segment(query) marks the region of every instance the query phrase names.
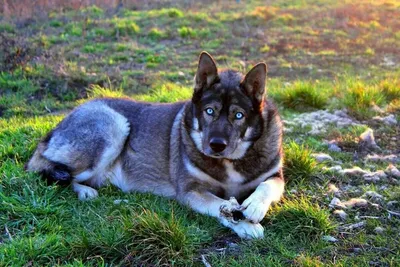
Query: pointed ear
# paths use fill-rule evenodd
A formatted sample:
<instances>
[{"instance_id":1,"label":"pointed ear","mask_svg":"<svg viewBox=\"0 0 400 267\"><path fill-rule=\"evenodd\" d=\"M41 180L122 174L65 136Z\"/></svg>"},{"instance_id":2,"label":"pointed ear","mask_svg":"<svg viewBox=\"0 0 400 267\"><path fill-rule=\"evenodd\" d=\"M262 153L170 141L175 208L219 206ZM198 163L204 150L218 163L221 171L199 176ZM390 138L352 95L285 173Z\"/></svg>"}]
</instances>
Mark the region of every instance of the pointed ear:
<instances>
[{"instance_id":1,"label":"pointed ear","mask_svg":"<svg viewBox=\"0 0 400 267\"><path fill-rule=\"evenodd\" d=\"M200 54L199 61L197 72L195 78L195 92L197 92L206 86L210 86L217 78L218 77L218 73L216 65L211 55L204 51Z\"/></svg>"},{"instance_id":2,"label":"pointed ear","mask_svg":"<svg viewBox=\"0 0 400 267\"><path fill-rule=\"evenodd\" d=\"M251 69L246 75L241 84L244 89L246 94L249 96L254 97L257 101L258 103L262 103L264 99L265 91L265 84L267 69L267 67L265 63L259 63Z\"/></svg>"}]
</instances>

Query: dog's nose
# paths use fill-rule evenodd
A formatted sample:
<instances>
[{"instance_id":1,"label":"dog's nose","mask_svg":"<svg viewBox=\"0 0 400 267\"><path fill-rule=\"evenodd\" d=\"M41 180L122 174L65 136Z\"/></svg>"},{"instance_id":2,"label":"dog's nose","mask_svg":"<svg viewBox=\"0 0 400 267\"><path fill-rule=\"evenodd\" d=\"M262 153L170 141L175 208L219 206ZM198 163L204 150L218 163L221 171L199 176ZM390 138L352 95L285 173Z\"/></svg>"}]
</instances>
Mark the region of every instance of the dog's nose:
<instances>
[{"instance_id":1,"label":"dog's nose","mask_svg":"<svg viewBox=\"0 0 400 267\"><path fill-rule=\"evenodd\" d=\"M227 145L227 141L225 139L221 138L212 138L210 141L210 146L213 151L218 153L223 151L226 147Z\"/></svg>"}]
</instances>

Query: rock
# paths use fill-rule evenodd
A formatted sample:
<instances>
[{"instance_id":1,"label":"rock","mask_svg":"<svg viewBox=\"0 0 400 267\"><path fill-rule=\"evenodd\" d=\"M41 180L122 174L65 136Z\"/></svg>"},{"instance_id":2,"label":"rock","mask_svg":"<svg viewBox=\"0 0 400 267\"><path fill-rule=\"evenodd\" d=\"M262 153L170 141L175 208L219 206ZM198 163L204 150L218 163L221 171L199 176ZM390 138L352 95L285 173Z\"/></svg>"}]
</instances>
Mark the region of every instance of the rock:
<instances>
[{"instance_id":1,"label":"rock","mask_svg":"<svg viewBox=\"0 0 400 267\"><path fill-rule=\"evenodd\" d=\"M379 200L384 198L383 196L374 191L368 191L363 195L365 196L375 200Z\"/></svg>"},{"instance_id":2,"label":"rock","mask_svg":"<svg viewBox=\"0 0 400 267\"><path fill-rule=\"evenodd\" d=\"M316 160L317 162L332 161L333 161L333 159L330 155L323 153L313 153L312 155Z\"/></svg>"},{"instance_id":3,"label":"rock","mask_svg":"<svg viewBox=\"0 0 400 267\"><path fill-rule=\"evenodd\" d=\"M342 210L335 210L333 213L334 215L338 217L342 220L343 220L343 221L347 219L347 215L348 216L346 212Z\"/></svg>"},{"instance_id":4,"label":"rock","mask_svg":"<svg viewBox=\"0 0 400 267\"><path fill-rule=\"evenodd\" d=\"M328 144L328 150L334 152L340 152L343 150L337 145L336 141L333 143L331 143L332 141Z\"/></svg>"},{"instance_id":5,"label":"rock","mask_svg":"<svg viewBox=\"0 0 400 267\"><path fill-rule=\"evenodd\" d=\"M339 172L342 174L351 175L355 175L355 176L368 174L370 172L361 169L361 168L356 166L350 169L345 169Z\"/></svg>"},{"instance_id":6,"label":"rock","mask_svg":"<svg viewBox=\"0 0 400 267\"><path fill-rule=\"evenodd\" d=\"M116 205L118 205L122 203L128 203L128 200L126 199L116 199L118 200L115 200L112 202Z\"/></svg>"},{"instance_id":7,"label":"rock","mask_svg":"<svg viewBox=\"0 0 400 267\"><path fill-rule=\"evenodd\" d=\"M334 208L336 207L345 208L345 207L342 203L339 198L335 197L331 200L331 201L329 205L329 207Z\"/></svg>"},{"instance_id":8,"label":"rock","mask_svg":"<svg viewBox=\"0 0 400 267\"><path fill-rule=\"evenodd\" d=\"M359 123L347 115L345 110L338 110L333 113L331 113L325 110L319 110L313 112L300 114L291 119L290 123L285 122L285 126L289 128L292 127L301 127L299 128L312 127L308 134L320 134L326 133L329 125L333 125L337 127L346 127L352 125L360 125Z\"/></svg>"},{"instance_id":9,"label":"rock","mask_svg":"<svg viewBox=\"0 0 400 267\"><path fill-rule=\"evenodd\" d=\"M360 198L353 198L347 201L343 202L340 203L346 208L350 208L357 207L357 208L366 207L368 205L368 201L364 199Z\"/></svg>"},{"instance_id":10,"label":"rock","mask_svg":"<svg viewBox=\"0 0 400 267\"><path fill-rule=\"evenodd\" d=\"M328 184L328 192L330 192L336 194L340 192L340 190L333 184Z\"/></svg>"},{"instance_id":11,"label":"rock","mask_svg":"<svg viewBox=\"0 0 400 267\"><path fill-rule=\"evenodd\" d=\"M364 174L363 176L364 180L370 182L376 182L381 180L382 179L387 178L387 175L381 170L375 172Z\"/></svg>"},{"instance_id":12,"label":"rock","mask_svg":"<svg viewBox=\"0 0 400 267\"><path fill-rule=\"evenodd\" d=\"M384 110L383 110L378 106L375 104L373 104L371 108L371 110L377 113L382 113L380 114L384 113Z\"/></svg>"},{"instance_id":13,"label":"rock","mask_svg":"<svg viewBox=\"0 0 400 267\"><path fill-rule=\"evenodd\" d=\"M360 228L365 226L366 224L366 222L364 221L363 221L353 224L350 225L345 228L352 230L353 229L355 229Z\"/></svg>"},{"instance_id":14,"label":"rock","mask_svg":"<svg viewBox=\"0 0 400 267\"><path fill-rule=\"evenodd\" d=\"M389 175L396 178L400 178L400 172L394 165L390 164L386 169L385 172Z\"/></svg>"},{"instance_id":15,"label":"rock","mask_svg":"<svg viewBox=\"0 0 400 267\"><path fill-rule=\"evenodd\" d=\"M388 125L396 125L397 123L396 117L392 114L389 115L385 117L376 116L372 118L375 120L380 121Z\"/></svg>"},{"instance_id":16,"label":"rock","mask_svg":"<svg viewBox=\"0 0 400 267\"><path fill-rule=\"evenodd\" d=\"M380 162L388 162L395 163L400 162L400 157L398 156L393 154L389 155L380 155L374 154L372 155L367 155L366 159L367 161Z\"/></svg>"},{"instance_id":17,"label":"rock","mask_svg":"<svg viewBox=\"0 0 400 267\"><path fill-rule=\"evenodd\" d=\"M384 231L384 229L383 228L378 226L378 228L377 226L374 230L374 232L378 234L382 234Z\"/></svg>"},{"instance_id":18,"label":"rock","mask_svg":"<svg viewBox=\"0 0 400 267\"><path fill-rule=\"evenodd\" d=\"M339 240L334 237L329 235L326 235L322 237L322 240L329 242L336 242Z\"/></svg>"},{"instance_id":19,"label":"rock","mask_svg":"<svg viewBox=\"0 0 400 267\"><path fill-rule=\"evenodd\" d=\"M376 144L373 132L373 130L369 128L366 131L361 134L359 138L360 138L359 146L361 150L367 150L371 149L373 150L377 149L378 150L380 149L378 145Z\"/></svg>"},{"instance_id":20,"label":"rock","mask_svg":"<svg viewBox=\"0 0 400 267\"><path fill-rule=\"evenodd\" d=\"M338 172L342 171L342 167L340 165L336 165L332 167L323 167L323 170L329 171Z\"/></svg>"}]
</instances>

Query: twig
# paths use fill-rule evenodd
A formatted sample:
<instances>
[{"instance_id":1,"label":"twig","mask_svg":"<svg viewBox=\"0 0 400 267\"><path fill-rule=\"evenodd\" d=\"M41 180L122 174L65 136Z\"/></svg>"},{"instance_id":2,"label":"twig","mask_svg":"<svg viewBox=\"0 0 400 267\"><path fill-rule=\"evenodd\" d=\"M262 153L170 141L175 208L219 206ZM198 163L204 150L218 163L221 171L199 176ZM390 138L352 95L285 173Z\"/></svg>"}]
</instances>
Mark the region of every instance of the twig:
<instances>
[{"instance_id":1,"label":"twig","mask_svg":"<svg viewBox=\"0 0 400 267\"><path fill-rule=\"evenodd\" d=\"M400 218L400 213L388 210L387 211L390 215L399 216Z\"/></svg>"},{"instance_id":2,"label":"twig","mask_svg":"<svg viewBox=\"0 0 400 267\"><path fill-rule=\"evenodd\" d=\"M367 224L366 223L365 221L363 221L353 224L351 224L347 226L345 226L341 229L350 230L351 230L363 227Z\"/></svg>"},{"instance_id":3,"label":"twig","mask_svg":"<svg viewBox=\"0 0 400 267\"><path fill-rule=\"evenodd\" d=\"M46 112L47 110L50 114L52 111L45 105Z\"/></svg>"},{"instance_id":4,"label":"twig","mask_svg":"<svg viewBox=\"0 0 400 267\"><path fill-rule=\"evenodd\" d=\"M358 218L374 219L379 219L382 217L376 216L359 216Z\"/></svg>"},{"instance_id":5,"label":"twig","mask_svg":"<svg viewBox=\"0 0 400 267\"><path fill-rule=\"evenodd\" d=\"M205 267L213 267L211 265L206 259L204 255L201 255L201 258L203 263Z\"/></svg>"},{"instance_id":6,"label":"twig","mask_svg":"<svg viewBox=\"0 0 400 267\"><path fill-rule=\"evenodd\" d=\"M5 230L7 235L12 242L13 240L12 235L10 233L8 229L7 225L5 225Z\"/></svg>"}]
</instances>

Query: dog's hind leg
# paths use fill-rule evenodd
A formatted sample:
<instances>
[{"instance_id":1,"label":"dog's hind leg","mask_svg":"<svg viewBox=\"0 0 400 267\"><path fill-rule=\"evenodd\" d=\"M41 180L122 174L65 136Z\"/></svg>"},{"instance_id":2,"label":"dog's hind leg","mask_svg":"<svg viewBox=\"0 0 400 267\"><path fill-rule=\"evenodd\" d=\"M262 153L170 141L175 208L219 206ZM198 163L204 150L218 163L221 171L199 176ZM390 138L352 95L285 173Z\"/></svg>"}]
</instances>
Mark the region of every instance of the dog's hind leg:
<instances>
[{"instance_id":1,"label":"dog's hind leg","mask_svg":"<svg viewBox=\"0 0 400 267\"><path fill-rule=\"evenodd\" d=\"M97 196L97 191L90 187L98 187L105 183L107 172L122 151L130 131L129 123L124 116L109 107L101 101L91 101L79 107L69 115L39 144L37 149L27 166L28 170L49 174L50 179L60 181L63 177L72 183L73 190L78 194L79 199L89 199ZM82 186L80 183L86 183Z\"/></svg>"}]
</instances>

